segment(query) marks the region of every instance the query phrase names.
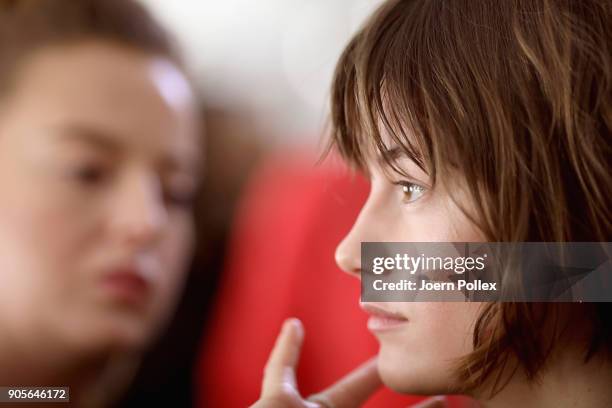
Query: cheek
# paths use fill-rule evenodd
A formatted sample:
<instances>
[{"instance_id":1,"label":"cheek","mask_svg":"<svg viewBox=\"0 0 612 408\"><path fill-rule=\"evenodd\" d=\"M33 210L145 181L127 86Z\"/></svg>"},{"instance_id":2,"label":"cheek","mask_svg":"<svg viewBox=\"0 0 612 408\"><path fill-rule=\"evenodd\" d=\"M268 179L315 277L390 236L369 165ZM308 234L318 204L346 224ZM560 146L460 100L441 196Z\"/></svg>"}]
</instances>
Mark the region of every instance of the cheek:
<instances>
[{"instance_id":1,"label":"cheek","mask_svg":"<svg viewBox=\"0 0 612 408\"><path fill-rule=\"evenodd\" d=\"M192 251L194 240L193 221L192 217L186 216L177 216L176 219L172 219L169 224L170 226L167 234L161 244L160 253L162 268L161 290L165 303L173 302L173 300L180 292L186 274Z\"/></svg>"},{"instance_id":2,"label":"cheek","mask_svg":"<svg viewBox=\"0 0 612 408\"><path fill-rule=\"evenodd\" d=\"M399 240L407 242L477 242L486 241L486 237L466 215L443 189L437 192L425 201L412 206L404 205L403 210L399 212L400 216L400 222L395 222L395 227ZM474 214L473 209L468 206L467 210ZM460 196L462 200L467 200L464 196Z\"/></svg>"},{"instance_id":3,"label":"cheek","mask_svg":"<svg viewBox=\"0 0 612 408\"><path fill-rule=\"evenodd\" d=\"M162 246L162 255L167 266L173 270L179 270L183 269L192 251L194 242L194 224L193 217L186 215L179 215L169 221L170 226L165 240Z\"/></svg>"},{"instance_id":4,"label":"cheek","mask_svg":"<svg viewBox=\"0 0 612 408\"><path fill-rule=\"evenodd\" d=\"M80 217L78 211L65 205L42 186L32 186L26 190L14 190L12 195L0 201L0 273L2 280L0 291L0 302L3 316L8 319L19 316L19 321L14 324L23 325L35 319L48 319L50 315L58 315L74 308L74 294L79 292L82 278L79 273L79 265L84 257L87 238L85 232L91 222L90 217Z\"/></svg>"},{"instance_id":5,"label":"cheek","mask_svg":"<svg viewBox=\"0 0 612 408\"><path fill-rule=\"evenodd\" d=\"M424 348L446 358L456 358L464 355L472 350L472 338L474 325L480 310L480 304L459 302L454 303L440 302L433 302L429 303L417 303L414 315L415 329L423 334L423 338L428 339L433 343L424 343Z\"/></svg>"},{"instance_id":6,"label":"cheek","mask_svg":"<svg viewBox=\"0 0 612 408\"><path fill-rule=\"evenodd\" d=\"M13 233L26 246L32 257L37 259L41 270L55 270L60 269L63 274L68 275L78 270L81 260L87 256L87 248L91 246L94 238L100 236L99 231L96 227L96 216L86 206L73 203L68 205L60 200L53 200L53 198L38 201L38 205L33 205L23 209L16 215Z\"/></svg>"},{"instance_id":7,"label":"cheek","mask_svg":"<svg viewBox=\"0 0 612 408\"><path fill-rule=\"evenodd\" d=\"M3 227L2 234L4 241L10 241L16 256L21 257L33 266L38 264L40 270L47 270L59 267L68 273L72 268L62 262L73 263L78 260L87 230L92 222L91 213L84 216L83 212L73 206L66 205L51 194L47 194L42 188L39 193L32 191L4 203L0 208L0 221Z\"/></svg>"},{"instance_id":8,"label":"cheek","mask_svg":"<svg viewBox=\"0 0 612 408\"><path fill-rule=\"evenodd\" d=\"M379 357L379 368L385 384L398 391L419 394L451 393L456 380L454 374L458 361L472 351L472 337L474 324L479 313L480 305L475 303L438 303L403 303L400 307L409 319L408 324L398 332L380 336L381 347Z\"/></svg>"}]
</instances>

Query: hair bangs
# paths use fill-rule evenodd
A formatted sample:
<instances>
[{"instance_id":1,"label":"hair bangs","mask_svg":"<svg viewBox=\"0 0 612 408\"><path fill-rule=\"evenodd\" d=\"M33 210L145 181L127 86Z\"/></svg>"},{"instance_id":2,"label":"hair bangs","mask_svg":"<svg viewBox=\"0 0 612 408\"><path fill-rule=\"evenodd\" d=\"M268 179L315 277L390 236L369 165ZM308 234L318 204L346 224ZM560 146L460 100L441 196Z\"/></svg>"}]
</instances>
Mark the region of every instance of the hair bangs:
<instances>
[{"instance_id":1,"label":"hair bangs","mask_svg":"<svg viewBox=\"0 0 612 408\"><path fill-rule=\"evenodd\" d=\"M430 42L427 38L434 26L428 17L431 12L426 7L416 8L409 2L389 2L379 9L347 46L337 65L332 85L331 105L332 135L328 149L336 148L344 159L366 173L369 161L378 156L393 171L402 175L407 175L396 160L401 157L407 157L429 175L433 184L436 179L436 170L440 154L436 153L433 135L443 133L432 120L430 91L423 86L421 65L433 66L433 62L426 48ZM412 18L405 18L412 13L420 13Z\"/></svg>"}]
</instances>

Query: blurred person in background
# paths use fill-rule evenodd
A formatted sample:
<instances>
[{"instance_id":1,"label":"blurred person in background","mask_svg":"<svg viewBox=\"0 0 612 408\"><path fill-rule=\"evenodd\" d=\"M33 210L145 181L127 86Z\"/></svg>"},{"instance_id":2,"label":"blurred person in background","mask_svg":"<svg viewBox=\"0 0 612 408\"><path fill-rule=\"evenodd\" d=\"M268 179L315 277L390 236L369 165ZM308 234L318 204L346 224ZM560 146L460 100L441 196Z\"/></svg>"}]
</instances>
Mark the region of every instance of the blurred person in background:
<instances>
[{"instance_id":1,"label":"blurred person in background","mask_svg":"<svg viewBox=\"0 0 612 408\"><path fill-rule=\"evenodd\" d=\"M612 1L525 0L502 2L484 1L386 1L348 45L339 61L332 89L333 144L345 158L370 177L371 187L369 196L352 229L336 249L336 262L347 274L361 278L361 242L609 242L612 232L612 180L610 173L612 118L612 31ZM612 303L418 302L365 302L361 305L371 316L367 324L381 345L378 356L321 393L302 398L296 371L305 332L300 322L291 318L284 325L265 367L261 398L252 408L344 408L360 406L382 383L399 392L429 395L456 393L468 394L489 407L612 407ZM444 400L434 399L427 406L444 406Z\"/></svg>"},{"instance_id":2,"label":"blurred person in background","mask_svg":"<svg viewBox=\"0 0 612 408\"><path fill-rule=\"evenodd\" d=\"M222 395L223 406L228 406L228 393L221 387L203 389L196 374L198 351L202 350L209 354L220 355L219 351L203 343L212 336L220 336L224 331L210 326L209 321L216 316L211 307L214 300L218 300L219 282L229 275L225 266L229 259L236 261L245 255L229 253L226 244L230 226L235 226L233 219L236 201L242 194L242 186L245 180L254 176L254 168L262 152L260 141L262 135L257 134L252 125L241 113L228 108L216 108L207 106L207 97L203 102L203 133L206 137L205 157L202 170L206 177L202 180L195 206L195 224L197 240L193 261L186 278L185 288L173 318L165 332L145 355L140 368L129 390L120 400L120 406L147 406L153 404L176 406L194 406L196 394L206 400L203 406L219 406L210 400L216 395ZM232 349L232 359L225 358L222 365L215 363L205 371L211 375L218 374L223 370L231 369L231 361L239 358L241 351ZM235 379L227 378L234 385L230 394L237 399L243 392ZM253 378L253 384L258 386L261 363L257 363L257 376ZM223 298L220 302L223 310L227 310L230 302ZM252 396L238 406L243 407L252 400ZM232 348L232 342L224 342L225 347ZM261 216L255 211L251 211L253 217ZM235 319L228 326L234 327ZM247 313L243 316L247 319L251 315ZM273 328L275 335L277 324Z\"/></svg>"},{"instance_id":3,"label":"blurred person in background","mask_svg":"<svg viewBox=\"0 0 612 408\"><path fill-rule=\"evenodd\" d=\"M110 404L125 387L138 365L141 354L165 325L180 294L194 241L192 206L198 185L201 148L194 94L182 63L167 35L142 7L130 0L0 0L0 256L0 386L70 386L71 403L76 406L102 406Z\"/></svg>"}]
</instances>

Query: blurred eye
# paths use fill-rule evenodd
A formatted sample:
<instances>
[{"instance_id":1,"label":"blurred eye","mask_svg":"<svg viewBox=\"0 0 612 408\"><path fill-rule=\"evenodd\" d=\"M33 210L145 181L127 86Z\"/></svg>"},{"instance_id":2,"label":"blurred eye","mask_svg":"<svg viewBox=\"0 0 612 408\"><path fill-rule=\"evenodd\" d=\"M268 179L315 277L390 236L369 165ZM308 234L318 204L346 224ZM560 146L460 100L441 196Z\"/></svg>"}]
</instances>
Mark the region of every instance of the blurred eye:
<instances>
[{"instance_id":1,"label":"blurred eye","mask_svg":"<svg viewBox=\"0 0 612 408\"><path fill-rule=\"evenodd\" d=\"M84 164L86 165L79 166L71 172L71 176L78 182L85 185L93 185L98 184L102 182L107 178L108 174L108 170L104 166L96 164Z\"/></svg>"},{"instance_id":2,"label":"blurred eye","mask_svg":"<svg viewBox=\"0 0 612 408\"><path fill-rule=\"evenodd\" d=\"M163 196L167 205L183 210L189 210L194 206L198 191L198 183L191 175L178 172L167 176L163 182Z\"/></svg>"},{"instance_id":3,"label":"blurred eye","mask_svg":"<svg viewBox=\"0 0 612 408\"><path fill-rule=\"evenodd\" d=\"M400 181L392 184L400 186L402 190L404 196L403 201L406 203L410 203L415 201L422 197L423 194L427 191L426 188L418 184L413 183L408 181Z\"/></svg>"},{"instance_id":4,"label":"blurred eye","mask_svg":"<svg viewBox=\"0 0 612 408\"><path fill-rule=\"evenodd\" d=\"M170 189L164 193L165 200L169 205L185 209L190 209L194 205L196 197L196 193L193 191L182 191Z\"/></svg>"},{"instance_id":5,"label":"blurred eye","mask_svg":"<svg viewBox=\"0 0 612 408\"><path fill-rule=\"evenodd\" d=\"M176 207L187 208L191 208L195 202L195 193L187 192L167 192L165 195L166 202L171 205Z\"/></svg>"}]
</instances>

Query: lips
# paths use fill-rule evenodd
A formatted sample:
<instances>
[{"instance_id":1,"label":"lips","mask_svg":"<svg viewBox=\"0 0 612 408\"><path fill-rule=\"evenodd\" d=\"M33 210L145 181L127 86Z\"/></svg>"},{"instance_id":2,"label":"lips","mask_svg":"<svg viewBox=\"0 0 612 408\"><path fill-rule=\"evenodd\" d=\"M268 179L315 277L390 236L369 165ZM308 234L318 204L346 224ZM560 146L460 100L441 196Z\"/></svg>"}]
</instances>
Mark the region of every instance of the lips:
<instances>
[{"instance_id":1,"label":"lips","mask_svg":"<svg viewBox=\"0 0 612 408\"><path fill-rule=\"evenodd\" d=\"M132 266L128 266L114 269L103 277L102 281L102 285L106 292L113 298L120 301L135 304L139 304L145 301L149 296L152 288L151 282L145 278L145 274L137 268Z\"/></svg>"},{"instance_id":2,"label":"lips","mask_svg":"<svg viewBox=\"0 0 612 408\"><path fill-rule=\"evenodd\" d=\"M382 307L369 303L361 303L360 307L370 315L367 325L368 329L373 332L383 332L398 329L408 323L408 319L401 314L387 310Z\"/></svg>"}]
</instances>

